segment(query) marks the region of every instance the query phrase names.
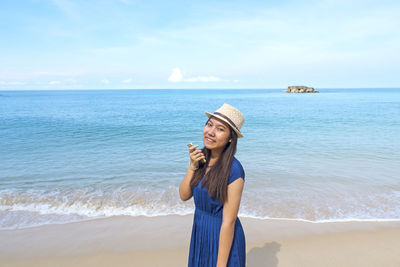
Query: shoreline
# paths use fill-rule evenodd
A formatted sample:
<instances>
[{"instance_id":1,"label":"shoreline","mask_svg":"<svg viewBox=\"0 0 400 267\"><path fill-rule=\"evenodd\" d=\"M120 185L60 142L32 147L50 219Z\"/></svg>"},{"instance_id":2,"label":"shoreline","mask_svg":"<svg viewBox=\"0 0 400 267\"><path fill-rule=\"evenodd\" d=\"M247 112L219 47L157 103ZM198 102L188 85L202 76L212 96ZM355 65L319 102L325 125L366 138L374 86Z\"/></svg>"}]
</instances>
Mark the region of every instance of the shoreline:
<instances>
[{"instance_id":1,"label":"shoreline","mask_svg":"<svg viewBox=\"0 0 400 267\"><path fill-rule=\"evenodd\" d=\"M0 265L11 266L108 266L112 264L118 266L186 266L189 248L193 215L168 215L156 217L144 217L118 216L64 224L54 224L14 230L0 230ZM264 266L266 261L271 266L400 266L400 255L397 250L400 245L400 221L340 222L330 222L318 223L271 219L256 219L240 217L246 236L247 267Z\"/></svg>"},{"instance_id":2,"label":"shoreline","mask_svg":"<svg viewBox=\"0 0 400 267\"><path fill-rule=\"evenodd\" d=\"M153 218L178 217L193 216L194 212L191 213L177 214L170 214L148 215L114 215L110 216L88 217L84 219L71 220L62 222L49 222L36 225L34 224L27 226L22 226L14 228L0 227L0 231L5 231L20 230L36 228L41 227L46 227L56 225L66 225L76 223L81 223L93 221L104 220L120 217L131 218L149 218L149 219ZM249 215L243 214L239 214L238 217L242 220L254 220L271 221L286 222L284 221L293 222L302 222L314 224L339 223L347 223L358 222L362 223L369 222L377 222L375 223L387 222L400 223L400 219L390 218L359 219L355 218L339 219L331 219L311 220L295 218L282 218L260 217Z\"/></svg>"}]
</instances>

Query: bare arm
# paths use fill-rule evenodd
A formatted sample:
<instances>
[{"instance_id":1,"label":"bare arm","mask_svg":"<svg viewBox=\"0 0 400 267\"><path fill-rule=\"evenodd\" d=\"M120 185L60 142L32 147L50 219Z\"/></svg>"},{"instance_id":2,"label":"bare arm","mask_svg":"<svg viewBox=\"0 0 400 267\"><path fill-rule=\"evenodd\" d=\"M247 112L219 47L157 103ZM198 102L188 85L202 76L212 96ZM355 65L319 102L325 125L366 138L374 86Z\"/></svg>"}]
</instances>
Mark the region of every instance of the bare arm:
<instances>
[{"instance_id":1,"label":"bare arm","mask_svg":"<svg viewBox=\"0 0 400 267\"><path fill-rule=\"evenodd\" d=\"M220 231L219 242L219 246L217 262L217 267L226 267L228 260L231 248L234 235L235 224L240 204L241 197L244 185L244 180L240 178L228 185L227 199L223 207L223 214L222 223Z\"/></svg>"},{"instance_id":2,"label":"bare arm","mask_svg":"<svg viewBox=\"0 0 400 267\"><path fill-rule=\"evenodd\" d=\"M179 188L179 192L181 200L185 201L190 199L192 196L192 190L190 184L191 180L193 177L195 172L198 167L199 163L200 160L205 159L205 157L201 150L196 150L196 146L193 146L189 148L190 163L185 176L181 183Z\"/></svg>"},{"instance_id":3,"label":"bare arm","mask_svg":"<svg viewBox=\"0 0 400 267\"><path fill-rule=\"evenodd\" d=\"M192 196L192 190L190 184L191 180L193 177L195 172L194 168L193 168L189 166L186 172L186 174L183 180L180 185L179 190L179 192L181 200L185 201L190 199Z\"/></svg>"}]
</instances>

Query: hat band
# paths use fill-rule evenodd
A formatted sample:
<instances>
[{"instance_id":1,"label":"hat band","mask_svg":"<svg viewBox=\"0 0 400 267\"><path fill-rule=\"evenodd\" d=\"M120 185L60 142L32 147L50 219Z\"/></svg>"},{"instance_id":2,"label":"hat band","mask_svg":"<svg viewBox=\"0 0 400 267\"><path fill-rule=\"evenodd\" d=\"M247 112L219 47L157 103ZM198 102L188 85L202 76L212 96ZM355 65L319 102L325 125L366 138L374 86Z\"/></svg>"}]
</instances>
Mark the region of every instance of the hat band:
<instances>
[{"instance_id":1,"label":"hat band","mask_svg":"<svg viewBox=\"0 0 400 267\"><path fill-rule=\"evenodd\" d=\"M240 134L240 131L232 120L223 114L218 112L214 112L215 115L218 115L222 117L228 121Z\"/></svg>"}]
</instances>

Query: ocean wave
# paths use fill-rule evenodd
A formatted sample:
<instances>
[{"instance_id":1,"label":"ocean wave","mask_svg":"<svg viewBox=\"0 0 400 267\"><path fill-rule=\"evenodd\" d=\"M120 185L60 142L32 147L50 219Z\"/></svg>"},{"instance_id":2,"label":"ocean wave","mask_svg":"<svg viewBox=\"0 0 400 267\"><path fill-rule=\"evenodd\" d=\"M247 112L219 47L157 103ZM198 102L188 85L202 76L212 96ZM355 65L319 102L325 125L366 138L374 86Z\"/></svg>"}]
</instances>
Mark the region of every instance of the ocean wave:
<instances>
[{"instance_id":1,"label":"ocean wave","mask_svg":"<svg viewBox=\"0 0 400 267\"><path fill-rule=\"evenodd\" d=\"M192 214L194 210L193 201L182 202L179 198L178 188L171 186L166 188L152 189L148 188L126 189L122 188L105 190L92 188L63 190L31 190L24 192L8 190L0 191L0 229L16 229L43 225L64 223L116 216L146 216L153 217L171 215L185 215ZM338 196L317 199L315 195L300 194L277 198L272 193L268 196L262 196L246 192L242 200L239 216L258 219L291 220L318 223L356 221L399 221L400 210L398 191L394 191L388 194L364 197L360 196L354 196L345 198Z\"/></svg>"},{"instance_id":2,"label":"ocean wave","mask_svg":"<svg viewBox=\"0 0 400 267\"><path fill-rule=\"evenodd\" d=\"M96 217L103 216L107 217L120 215L141 216L156 216L172 214L177 214L182 215L190 213L193 209L193 204L189 202L183 202L179 200L177 188L171 187L164 190L139 189L133 190L119 190L107 191L86 189L72 190L67 192L59 190L44 191L42 190L32 190L24 193L8 191L0 193L0 211L23 211L36 212L40 214L79 215L78 216Z\"/></svg>"}]
</instances>

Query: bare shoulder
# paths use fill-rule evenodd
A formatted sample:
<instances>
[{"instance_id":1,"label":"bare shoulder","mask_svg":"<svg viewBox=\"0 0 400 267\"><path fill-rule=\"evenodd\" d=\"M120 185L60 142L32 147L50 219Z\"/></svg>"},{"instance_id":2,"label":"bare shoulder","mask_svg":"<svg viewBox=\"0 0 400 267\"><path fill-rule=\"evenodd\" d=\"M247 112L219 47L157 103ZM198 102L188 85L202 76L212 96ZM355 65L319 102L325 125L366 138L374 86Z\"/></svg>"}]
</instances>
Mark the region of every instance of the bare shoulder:
<instances>
[{"instance_id":1,"label":"bare shoulder","mask_svg":"<svg viewBox=\"0 0 400 267\"><path fill-rule=\"evenodd\" d=\"M244 186L244 180L241 176L234 181L228 185L228 191L227 189L228 197L228 198L237 197L239 197L240 199Z\"/></svg>"},{"instance_id":2,"label":"bare shoulder","mask_svg":"<svg viewBox=\"0 0 400 267\"><path fill-rule=\"evenodd\" d=\"M241 187L239 186L243 187L244 183L244 179L245 178L239 177L236 179L228 185L228 188L235 187Z\"/></svg>"}]
</instances>

